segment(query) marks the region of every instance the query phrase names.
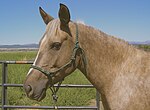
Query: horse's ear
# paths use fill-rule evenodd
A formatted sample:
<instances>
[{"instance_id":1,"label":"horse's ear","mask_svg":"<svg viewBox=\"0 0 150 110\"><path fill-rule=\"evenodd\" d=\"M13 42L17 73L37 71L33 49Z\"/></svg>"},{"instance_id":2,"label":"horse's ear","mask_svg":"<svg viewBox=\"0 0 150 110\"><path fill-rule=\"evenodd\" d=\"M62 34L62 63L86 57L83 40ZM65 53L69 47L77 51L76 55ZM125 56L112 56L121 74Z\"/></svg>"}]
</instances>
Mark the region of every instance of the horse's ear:
<instances>
[{"instance_id":1,"label":"horse's ear","mask_svg":"<svg viewBox=\"0 0 150 110\"><path fill-rule=\"evenodd\" d=\"M68 25L68 24L70 20L70 13L68 8L66 8L68 7L63 4L60 4L59 14L59 18L61 22L62 25Z\"/></svg>"},{"instance_id":2,"label":"horse's ear","mask_svg":"<svg viewBox=\"0 0 150 110\"><path fill-rule=\"evenodd\" d=\"M45 22L46 26L51 20L55 19L48 14L40 7L39 6L39 10L44 22Z\"/></svg>"}]
</instances>

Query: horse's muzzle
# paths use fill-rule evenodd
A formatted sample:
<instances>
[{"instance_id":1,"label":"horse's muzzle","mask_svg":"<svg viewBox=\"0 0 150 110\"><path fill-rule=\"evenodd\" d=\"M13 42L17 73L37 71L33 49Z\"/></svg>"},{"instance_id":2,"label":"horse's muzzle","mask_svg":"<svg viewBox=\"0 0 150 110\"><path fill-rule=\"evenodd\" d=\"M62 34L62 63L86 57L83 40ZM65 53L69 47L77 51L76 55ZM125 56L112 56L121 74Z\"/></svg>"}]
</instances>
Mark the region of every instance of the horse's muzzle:
<instances>
[{"instance_id":1,"label":"horse's muzzle","mask_svg":"<svg viewBox=\"0 0 150 110\"><path fill-rule=\"evenodd\" d=\"M45 98L46 94L46 91L49 85L49 83L48 79L47 79L43 77L43 78L40 76L44 75L38 71L34 70L36 71L31 71L33 72L29 74L29 77L28 75L24 83L23 87L26 93L27 97L29 97L31 99L35 100L40 101Z\"/></svg>"}]
</instances>

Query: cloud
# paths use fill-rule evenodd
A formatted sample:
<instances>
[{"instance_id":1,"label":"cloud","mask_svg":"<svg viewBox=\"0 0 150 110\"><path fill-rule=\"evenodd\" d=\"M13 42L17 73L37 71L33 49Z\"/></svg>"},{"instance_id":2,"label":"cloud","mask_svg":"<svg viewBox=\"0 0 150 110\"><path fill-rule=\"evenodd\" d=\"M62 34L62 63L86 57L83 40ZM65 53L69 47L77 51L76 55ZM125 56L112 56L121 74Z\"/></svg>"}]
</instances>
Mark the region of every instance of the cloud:
<instances>
[{"instance_id":1,"label":"cloud","mask_svg":"<svg viewBox=\"0 0 150 110\"><path fill-rule=\"evenodd\" d=\"M84 24L85 25L86 24L84 20L78 19L75 21L78 23Z\"/></svg>"}]
</instances>

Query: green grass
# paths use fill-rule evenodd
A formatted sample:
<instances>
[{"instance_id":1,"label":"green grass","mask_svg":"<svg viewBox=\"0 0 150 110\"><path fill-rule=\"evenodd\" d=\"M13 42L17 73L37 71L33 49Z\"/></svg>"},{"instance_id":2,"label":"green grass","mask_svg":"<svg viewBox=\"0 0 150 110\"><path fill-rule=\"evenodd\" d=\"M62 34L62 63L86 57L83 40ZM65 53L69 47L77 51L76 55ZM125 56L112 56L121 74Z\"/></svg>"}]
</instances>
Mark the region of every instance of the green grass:
<instances>
[{"instance_id":1,"label":"green grass","mask_svg":"<svg viewBox=\"0 0 150 110\"><path fill-rule=\"evenodd\" d=\"M95 98L95 93L96 95L95 89L89 88L88 89L82 88L60 88L59 92L58 93L59 98L57 104L61 106L86 106L90 100ZM46 98L40 102L35 101L30 99L26 97L25 93L22 87L8 87L8 104L13 105L52 105L53 103L51 95L51 92L48 88ZM8 79L7 83L18 84L22 84L25 79L27 73L29 69L30 65L24 64L20 65L16 64L11 64L9 65L8 66ZM0 60L32 60L35 58L36 54L36 52L1 52L0 55ZM84 75L77 70L76 71L67 77L65 79L63 83L68 84L90 84L86 78L85 79ZM0 72L2 71L1 64L0 66ZM0 82L2 76L0 74ZM0 97L1 99L1 95Z\"/></svg>"},{"instance_id":2,"label":"green grass","mask_svg":"<svg viewBox=\"0 0 150 110\"><path fill-rule=\"evenodd\" d=\"M145 51L146 51L150 52L150 45L141 44L139 45L135 45L136 47Z\"/></svg>"}]
</instances>

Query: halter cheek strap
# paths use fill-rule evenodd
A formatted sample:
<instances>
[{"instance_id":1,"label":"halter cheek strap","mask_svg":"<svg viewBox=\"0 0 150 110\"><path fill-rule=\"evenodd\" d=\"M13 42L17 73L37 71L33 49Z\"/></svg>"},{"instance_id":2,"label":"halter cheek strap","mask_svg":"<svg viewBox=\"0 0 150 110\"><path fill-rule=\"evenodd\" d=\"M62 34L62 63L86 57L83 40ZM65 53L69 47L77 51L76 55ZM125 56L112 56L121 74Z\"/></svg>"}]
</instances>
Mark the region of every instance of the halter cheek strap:
<instances>
[{"instance_id":1,"label":"halter cheek strap","mask_svg":"<svg viewBox=\"0 0 150 110\"><path fill-rule=\"evenodd\" d=\"M45 75L49 78L51 79L53 79L51 78L56 76L57 73L58 75L58 71L59 72L65 68L70 66L75 63L77 51L80 50L82 55L82 58L84 65L86 71L86 60L85 56L84 51L81 47L80 49L78 38L78 26L75 22L76 28L76 40L75 47L74 47L72 55L69 62L62 66L58 69L54 71L48 71L40 67L35 65L31 65L31 68L35 69L39 71ZM86 72L85 73L86 75Z\"/></svg>"}]
</instances>

